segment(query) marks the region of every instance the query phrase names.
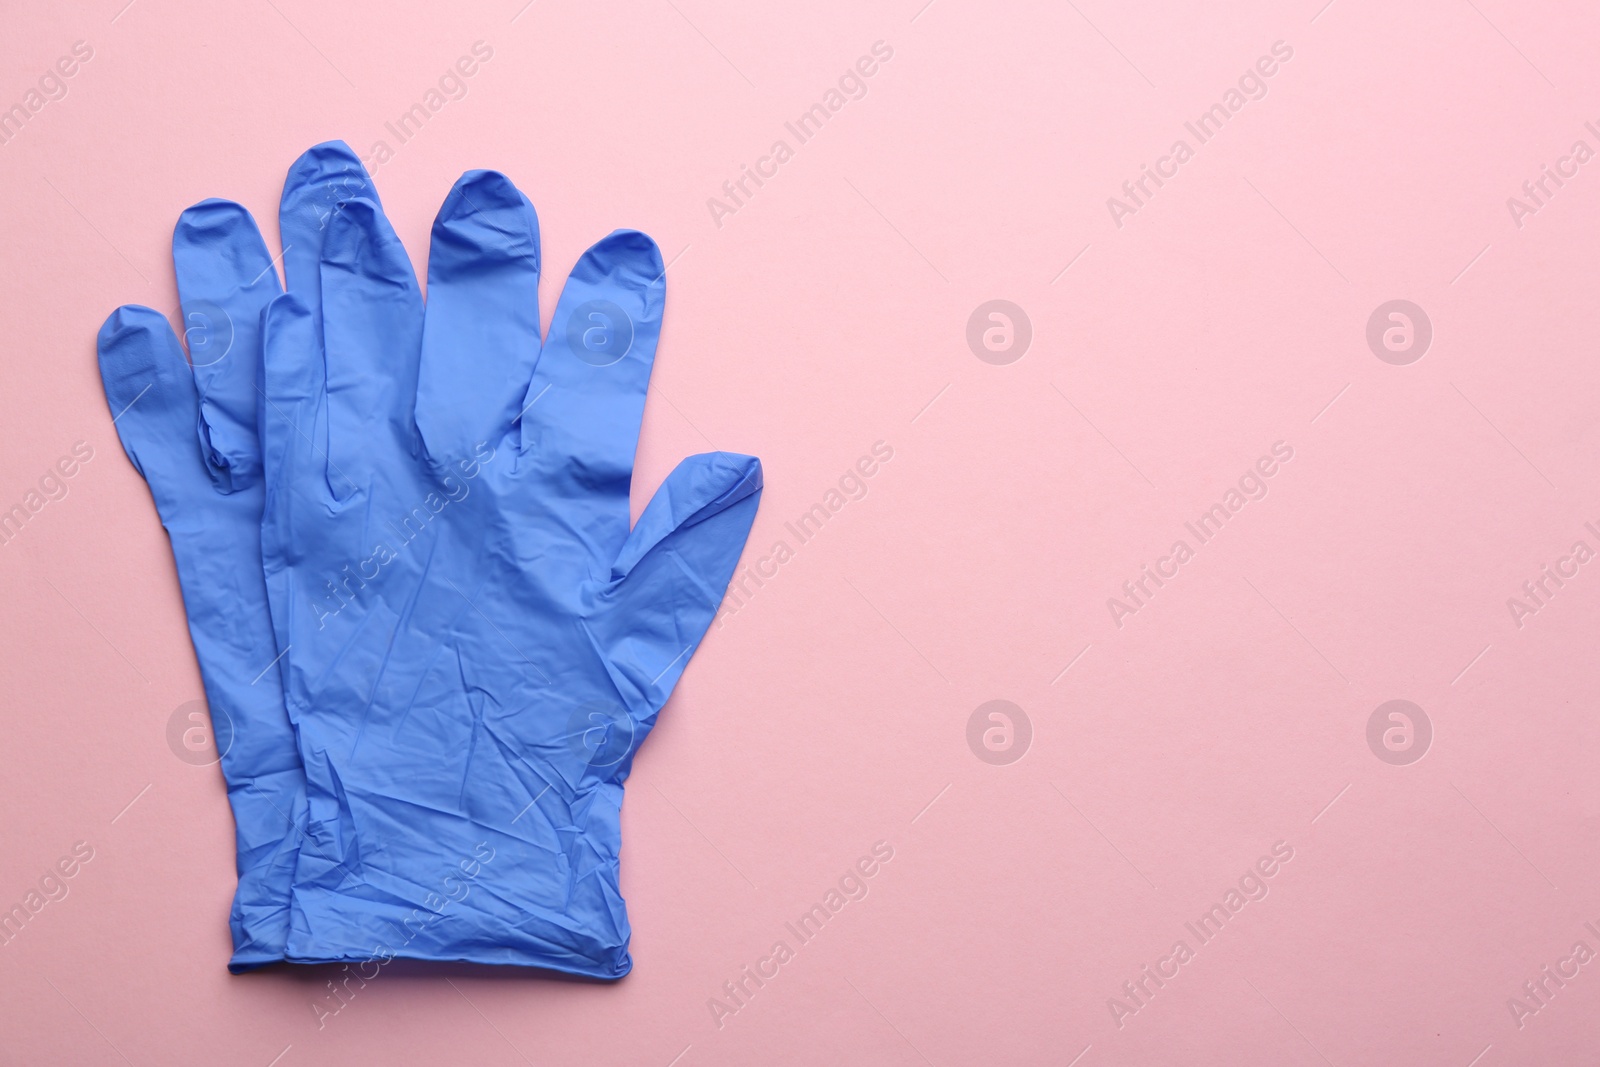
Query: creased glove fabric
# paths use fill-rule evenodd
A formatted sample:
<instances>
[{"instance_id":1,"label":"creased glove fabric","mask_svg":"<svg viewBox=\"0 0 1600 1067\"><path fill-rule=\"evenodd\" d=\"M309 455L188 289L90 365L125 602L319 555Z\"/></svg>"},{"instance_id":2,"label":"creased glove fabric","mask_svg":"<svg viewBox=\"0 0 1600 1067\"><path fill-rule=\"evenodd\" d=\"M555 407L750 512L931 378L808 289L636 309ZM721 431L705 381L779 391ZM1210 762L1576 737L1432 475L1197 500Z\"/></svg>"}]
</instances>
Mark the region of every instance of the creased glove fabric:
<instances>
[{"instance_id":1,"label":"creased glove fabric","mask_svg":"<svg viewBox=\"0 0 1600 1067\"><path fill-rule=\"evenodd\" d=\"M106 395L123 448L147 482L170 539L236 825L239 887L229 916L234 947L230 968L238 972L283 959L289 928L290 897L306 815L304 774L274 661L277 655L261 568L260 529L264 492L258 430L261 313L281 292L274 264L250 215L236 203L209 199L183 212L175 231L172 249L191 364L162 314L133 304L115 310L99 333L99 361ZM318 146L293 165L285 185L279 222L288 253L311 265L298 273L313 280L326 224L340 197L376 194L346 150ZM314 306L317 296L314 285L302 298Z\"/></svg>"},{"instance_id":2,"label":"creased glove fabric","mask_svg":"<svg viewBox=\"0 0 1600 1067\"><path fill-rule=\"evenodd\" d=\"M636 752L710 624L753 523L763 481L757 459L723 452L690 457L676 467L630 530L628 488L663 311L665 272L656 244L639 232L618 230L589 249L571 272L542 346L538 305L541 242L533 206L503 175L472 170L454 186L433 224L426 305L406 253L373 196L343 198L327 222L318 262L288 261L289 293L271 302L263 318L263 562L286 700L305 767L309 816L294 881L286 957L292 960L432 959L535 966L610 979L629 971L629 926L618 882L621 792Z\"/></svg>"}]
</instances>

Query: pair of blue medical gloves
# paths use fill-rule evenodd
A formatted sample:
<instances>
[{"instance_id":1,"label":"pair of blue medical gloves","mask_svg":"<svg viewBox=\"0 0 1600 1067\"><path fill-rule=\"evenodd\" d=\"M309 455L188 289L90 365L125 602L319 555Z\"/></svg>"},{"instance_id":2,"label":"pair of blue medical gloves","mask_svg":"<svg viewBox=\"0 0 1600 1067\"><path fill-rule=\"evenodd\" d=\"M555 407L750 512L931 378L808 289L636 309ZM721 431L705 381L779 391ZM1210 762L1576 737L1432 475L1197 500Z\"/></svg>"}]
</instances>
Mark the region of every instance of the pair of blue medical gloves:
<instances>
[{"instance_id":1,"label":"pair of blue medical gloves","mask_svg":"<svg viewBox=\"0 0 1600 1067\"><path fill-rule=\"evenodd\" d=\"M238 890L231 913L235 972L271 963L427 959L530 966L610 979L629 972L629 925L619 885L620 805L633 757L713 619L751 528L763 483L758 459L721 452L692 456L676 467L630 527L630 478L664 307L664 265L653 240L619 229L585 252L568 278L546 337L540 334L540 232L531 202L501 173L470 170L452 188L433 225L425 296L362 164L343 142L309 149L289 170L279 214L285 284L251 215L236 202L208 199L182 213L172 242L185 345L156 310L128 305L112 313L99 334L99 363L110 409L127 455L146 480L170 539L237 829Z\"/></svg>"}]
</instances>

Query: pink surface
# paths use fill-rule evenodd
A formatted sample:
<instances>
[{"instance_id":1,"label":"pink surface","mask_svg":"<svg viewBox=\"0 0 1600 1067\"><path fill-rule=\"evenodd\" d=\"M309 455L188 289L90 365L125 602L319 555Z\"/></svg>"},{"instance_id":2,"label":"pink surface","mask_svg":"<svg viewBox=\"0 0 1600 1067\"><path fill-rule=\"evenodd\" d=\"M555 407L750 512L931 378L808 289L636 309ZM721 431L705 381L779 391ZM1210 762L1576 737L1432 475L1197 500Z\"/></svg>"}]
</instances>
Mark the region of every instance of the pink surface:
<instances>
[{"instance_id":1,"label":"pink surface","mask_svg":"<svg viewBox=\"0 0 1600 1067\"><path fill-rule=\"evenodd\" d=\"M1600 609L1596 232L1600 216L1600 151L1600 29L1589 4L1476 0L995 5L953 0L767 6L695 0L377 5L283 0L233 5L30 2L3 16L0 104L41 105L0 147L5 214L0 509L39 507L0 548L0 672L7 730L0 757L0 904L23 903L62 858L74 872L0 953L0 1061L9 1064L1080 1064L1580 1064L1600 1044L1600 679L1594 649ZM180 209L205 195L242 199L275 241L277 191L295 154L333 136L372 156L385 204L415 256L450 181L471 166L504 169L536 203L545 231L548 300L584 246L618 225L647 229L670 261L668 313L634 494L641 503L681 455L714 446L761 455L768 485L746 563L760 569L702 648L638 762L625 807L624 882L635 928L633 975L614 986L396 963L318 1027L332 969L226 974L232 826L217 767L180 757L185 706L201 694L166 540L144 485L119 449L93 361L94 331L119 302L175 306L168 237ZM482 40L493 56L403 144L387 129ZM878 844L893 857L804 944L788 928ZM1390 351L1368 319L1394 299L1423 308L1432 344ZM840 106L805 144L786 127L817 102ZM878 444L893 455L862 482L840 480ZM789 526L819 503L829 517L803 544ZM968 320L992 299L1023 308L1020 317ZM1187 526L1220 503L1223 528L1202 538ZM1228 118L1202 140L1190 127L1215 103ZM746 164L769 176L727 199ZM1221 933L1194 929L1217 903Z\"/></svg>"}]
</instances>

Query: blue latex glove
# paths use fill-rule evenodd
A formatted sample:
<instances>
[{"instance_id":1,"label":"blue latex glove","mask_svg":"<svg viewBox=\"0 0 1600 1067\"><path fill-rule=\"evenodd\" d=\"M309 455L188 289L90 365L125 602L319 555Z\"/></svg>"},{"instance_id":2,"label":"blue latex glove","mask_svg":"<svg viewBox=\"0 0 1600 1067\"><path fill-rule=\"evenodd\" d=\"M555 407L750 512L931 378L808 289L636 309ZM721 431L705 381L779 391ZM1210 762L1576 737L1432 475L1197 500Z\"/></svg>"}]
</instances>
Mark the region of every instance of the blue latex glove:
<instances>
[{"instance_id":1,"label":"blue latex glove","mask_svg":"<svg viewBox=\"0 0 1600 1067\"><path fill-rule=\"evenodd\" d=\"M311 813L296 875L287 956L292 960L417 958L535 966L606 978L627 974L629 927L618 883L621 792L635 753L712 620L753 522L762 483L757 459L723 453L689 457L670 475L630 531L628 487L663 308L665 274L656 244L639 232L617 231L587 251L570 275L541 352L538 304L540 246L534 209L503 175L475 170L456 183L433 225L426 307L405 251L373 199L351 197L329 221L319 269L320 312L306 264L289 263L290 294L271 303L264 320L266 411L261 425L267 486L262 552L289 712L298 729Z\"/></svg>"},{"instance_id":2,"label":"blue latex glove","mask_svg":"<svg viewBox=\"0 0 1600 1067\"><path fill-rule=\"evenodd\" d=\"M107 399L126 453L148 484L171 542L236 826L239 883L230 918L234 949L229 968L239 971L283 959L289 924L289 899L306 812L304 776L277 671L268 669L277 655L261 568L260 529L264 493L257 423L261 312L281 292L275 268L252 218L240 205L209 199L183 212L173 236L173 254L192 368L169 325L159 312L133 304L115 310L99 333L99 360ZM309 263L312 282L327 222L341 197L376 194L349 150L322 145L300 157L285 184L279 225L289 254ZM315 303L315 285L301 297Z\"/></svg>"}]
</instances>

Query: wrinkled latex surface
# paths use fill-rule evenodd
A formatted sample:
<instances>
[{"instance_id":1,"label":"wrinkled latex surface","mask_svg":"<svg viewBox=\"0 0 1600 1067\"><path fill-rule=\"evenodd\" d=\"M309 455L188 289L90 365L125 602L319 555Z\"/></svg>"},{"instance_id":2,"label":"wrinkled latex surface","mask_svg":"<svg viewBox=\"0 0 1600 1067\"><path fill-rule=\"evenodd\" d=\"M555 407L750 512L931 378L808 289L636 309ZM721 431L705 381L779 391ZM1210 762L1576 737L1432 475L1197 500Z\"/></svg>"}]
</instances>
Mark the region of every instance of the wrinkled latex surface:
<instances>
[{"instance_id":1,"label":"wrinkled latex surface","mask_svg":"<svg viewBox=\"0 0 1600 1067\"><path fill-rule=\"evenodd\" d=\"M373 198L345 199L328 224L320 264L320 313L295 290L271 304L263 320L267 417L262 423L267 487L262 553L288 702L306 767L310 821L294 884L288 959L367 959L377 955L541 966L611 979L629 971L629 927L618 884L622 787L635 753L710 622L750 530L762 481L757 460L723 453L689 457L671 474L630 531L628 502L632 465L663 308L665 274L656 244L639 232L617 231L587 251L570 275L541 351L538 314L539 234L533 207L503 175L473 170L449 194L433 227L426 307L405 251Z\"/></svg>"},{"instance_id":2,"label":"wrinkled latex surface","mask_svg":"<svg viewBox=\"0 0 1600 1067\"><path fill-rule=\"evenodd\" d=\"M169 535L236 825L239 885L230 916L234 950L230 965L236 972L282 959L288 935L290 894L306 815L304 774L274 661L277 654L261 570L260 531L264 493L258 432L261 313L282 292L272 260L251 216L239 204L209 199L181 213L172 244L189 360L162 314L133 304L114 311L99 332L99 361L109 406L127 455L146 480ZM376 197L360 168L350 169L347 154L319 147L304 155L289 172L282 200L279 227L292 256L309 254L313 270L298 281L311 280L327 221L340 197L356 192Z\"/></svg>"},{"instance_id":3,"label":"wrinkled latex surface","mask_svg":"<svg viewBox=\"0 0 1600 1067\"><path fill-rule=\"evenodd\" d=\"M163 366L162 404L123 441L148 478L172 538L210 697L237 700L235 669L197 619L225 613L264 619L254 581L247 598L220 577L249 554L233 547L253 502L271 617L274 672L304 771L305 831L276 838L295 844L282 957L297 961L421 958L539 966L610 979L628 972L628 922L618 886L619 807L631 760L712 619L752 523L762 484L758 460L725 453L689 457L670 475L630 531L628 485L664 301L664 269L653 241L621 230L592 247L573 270L541 347L538 310L539 238L532 205L499 173L469 171L448 196L433 229L426 309L412 269L357 161L341 143L317 146L295 166L322 194L312 231L283 230L288 294L272 300L260 321L261 371L252 450L248 410L235 377L208 408L208 379L197 356L198 420L175 342L145 312L119 311L101 338L112 409ZM212 266L255 281L230 288L238 318L263 303L252 268L261 241L241 209L228 205L254 240L208 243ZM249 498L215 469L263 471L264 497ZM172 464L174 493L142 458L151 440ZM258 813L234 790L244 896L245 827ZM182 456L182 419L200 427L202 466ZM239 659L262 639L256 622L239 623ZM231 787L256 771L233 757L223 763ZM283 737L249 718L260 737Z\"/></svg>"}]
</instances>

